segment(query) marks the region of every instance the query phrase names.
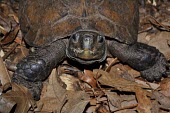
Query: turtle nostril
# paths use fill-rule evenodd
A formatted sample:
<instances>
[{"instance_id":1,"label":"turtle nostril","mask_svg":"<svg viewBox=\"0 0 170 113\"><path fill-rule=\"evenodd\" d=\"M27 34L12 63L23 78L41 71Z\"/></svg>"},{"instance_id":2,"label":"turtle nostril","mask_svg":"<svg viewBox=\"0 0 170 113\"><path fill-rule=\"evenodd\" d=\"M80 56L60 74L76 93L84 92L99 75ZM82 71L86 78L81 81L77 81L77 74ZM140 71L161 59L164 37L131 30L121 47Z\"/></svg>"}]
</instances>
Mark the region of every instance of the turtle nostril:
<instances>
[{"instance_id":1,"label":"turtle nostril","mask_svg":"<svg viewBox=\"0 0 170 113\"><path fill-rule=\"evenodd\" d=\"M88 42L89 43L90 42L90 38L89 37L85 37L87 38L84 38L84 42Z\"/></svg>"}]
</instances>

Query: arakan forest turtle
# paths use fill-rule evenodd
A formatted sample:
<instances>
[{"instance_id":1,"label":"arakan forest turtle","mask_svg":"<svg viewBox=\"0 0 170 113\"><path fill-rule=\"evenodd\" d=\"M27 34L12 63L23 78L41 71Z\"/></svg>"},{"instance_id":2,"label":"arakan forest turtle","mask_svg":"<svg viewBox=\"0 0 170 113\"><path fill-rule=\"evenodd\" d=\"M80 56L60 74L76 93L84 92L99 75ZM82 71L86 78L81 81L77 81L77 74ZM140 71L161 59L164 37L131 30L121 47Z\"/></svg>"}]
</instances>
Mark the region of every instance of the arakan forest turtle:
<instances>
[{"instance_id":1,"label":"arakan forest turtle","mask_svg":"<svg viewBox=\"0 0 170 113\"><path fill-rule=\"evenodd\" d=\"M102 62L107 58L108 53L137 70L141 72L141 76L145 79L149 81L160 81L162 77L166 72L167 62L163 54L159 52L156 48L142 43L137 42L138 27L139 21L138 0L20 0L19 15L21 30L24 36L25 41L28 45L39 48L36 51L30 54L17 64L17 69L13 76L13 81L19 84L22 84L28 88L33 95L35 99L39 99L40 94L42 87L42 81L46 79L52 70L54 68L65 58L67 57L74 61L78 62L83 65L88 65Z\"/></svg>"}]
</instances>

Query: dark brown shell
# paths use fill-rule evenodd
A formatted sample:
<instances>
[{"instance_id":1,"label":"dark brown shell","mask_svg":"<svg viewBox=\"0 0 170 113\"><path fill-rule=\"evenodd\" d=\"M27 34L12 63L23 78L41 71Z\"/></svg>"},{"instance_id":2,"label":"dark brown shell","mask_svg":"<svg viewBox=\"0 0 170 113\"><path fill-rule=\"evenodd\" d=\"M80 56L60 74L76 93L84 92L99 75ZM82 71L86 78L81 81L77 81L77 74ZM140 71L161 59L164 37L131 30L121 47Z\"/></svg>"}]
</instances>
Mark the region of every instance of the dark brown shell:
<instances>
[{"instance_id":1,"label":"dark brown shell","mask_svg":"<svg viewBox=\"0 0 170 113\"><path fill-rule=\"evenodd\" d=\"M138 23L138 0L21 0L20 5L20 13L19 13L21 29L25 36L25 40L29 45L36 46L40 46L49 43L58 39L66 37L79 30L90 30L98 32L102 34L111 38L114 38L120 41L128 44L135 43L137 39Z\"/></svg>"}]
</instances>

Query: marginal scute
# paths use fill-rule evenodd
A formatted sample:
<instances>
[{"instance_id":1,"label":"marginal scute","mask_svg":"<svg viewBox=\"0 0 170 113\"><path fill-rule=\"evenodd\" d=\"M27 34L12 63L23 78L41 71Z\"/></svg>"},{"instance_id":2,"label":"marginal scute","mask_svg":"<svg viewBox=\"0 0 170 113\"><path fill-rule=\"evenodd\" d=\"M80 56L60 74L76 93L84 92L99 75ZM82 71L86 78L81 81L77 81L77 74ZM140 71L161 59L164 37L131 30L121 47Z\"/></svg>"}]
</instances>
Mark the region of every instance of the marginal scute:
<instances>
[{"instance_id":1,"label":"marginal scute","mask_svg":"<svg viewBox=\"0 0 170 113\"><path fill-rule=\"evenodd\" d=\"M138 15L138 0L26 0L22 0L20 7L20 17L21 29L25 37L25 41L29 44L33 46L41 46L62 38L64 38L79 30L91 30L102 34L110 38L114 38L119 41L125 43L130 44L135 43L137 39L138 23L139 20Z\"/></svg>"}]
</instances>

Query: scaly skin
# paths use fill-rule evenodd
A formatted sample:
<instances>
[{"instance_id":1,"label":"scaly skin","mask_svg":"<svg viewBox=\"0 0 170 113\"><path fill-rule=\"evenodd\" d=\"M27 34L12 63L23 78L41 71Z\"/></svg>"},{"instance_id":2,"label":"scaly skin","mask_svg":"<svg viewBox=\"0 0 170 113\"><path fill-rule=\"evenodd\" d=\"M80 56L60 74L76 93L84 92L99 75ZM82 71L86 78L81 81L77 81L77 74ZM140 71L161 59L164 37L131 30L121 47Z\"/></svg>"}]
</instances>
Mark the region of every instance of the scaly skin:
<instances>
[{"instance_id":1,"label":"scaly skin","mask_svg":"<svg viewBox=\"0 0 170 113\"><path fill-rule=\"evenodd\" d=\"M30 54L25 58L17 64L17 69L14 74L12 80L12 81L16 83L21 84L28 88L32 94L35 100L39 100L42 87L42 81L46 79L51 72L53 68L57 66L65 57L65 51L66 47L64 42L60 40L56 41L47 46L40 48L36 51L35 52Z\"/></svg>"},{"instance_id":2,"label":"scaly skin","mask_svg":"<svg viewBox=\"0 0 170 113\"><path fill-rule=\"evenodd\" d=\"M142 43L136 42L136 43L132 45L128 45L126 44L120 43L114 40L109 40L108 43L108 48L110 52L112 55L117 57L122 61L128 64L135 69L141 72L141 76L148 81L152 82L155 81L160 81L163 75L166 73L167 69L166 70L168 63L165 58L163 54L159 52L159 50L154 47Z\"/></svg>"}]
</instances>

